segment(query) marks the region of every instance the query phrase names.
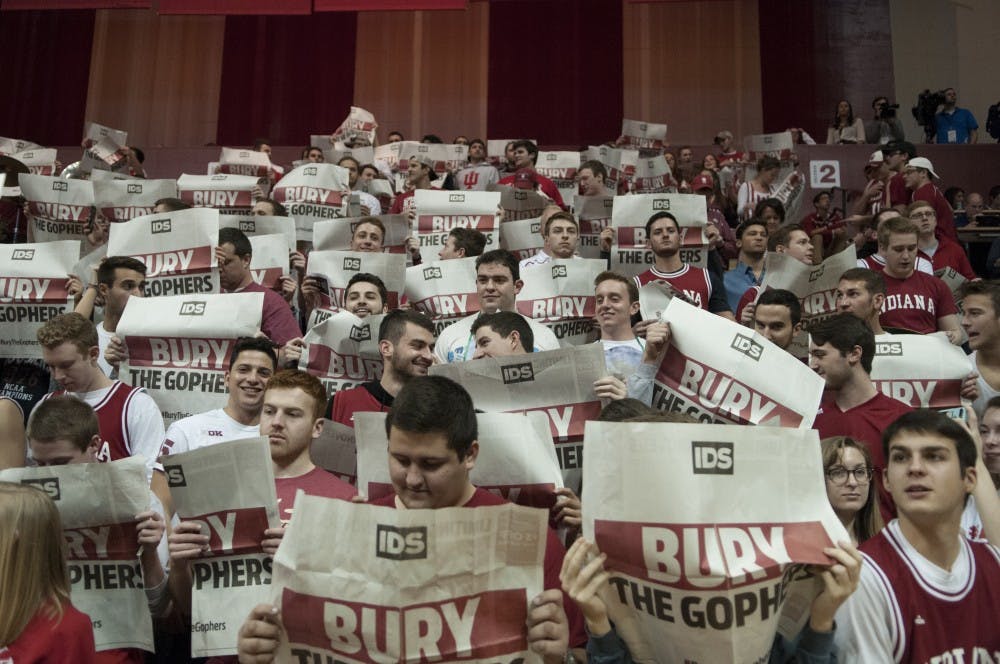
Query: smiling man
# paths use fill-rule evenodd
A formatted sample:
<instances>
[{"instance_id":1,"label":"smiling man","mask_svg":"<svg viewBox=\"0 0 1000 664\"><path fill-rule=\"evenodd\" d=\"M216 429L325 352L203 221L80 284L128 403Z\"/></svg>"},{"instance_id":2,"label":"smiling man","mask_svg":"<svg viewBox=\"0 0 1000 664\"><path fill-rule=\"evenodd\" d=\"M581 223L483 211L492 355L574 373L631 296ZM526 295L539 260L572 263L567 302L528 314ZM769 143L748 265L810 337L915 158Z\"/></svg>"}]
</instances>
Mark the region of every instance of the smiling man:
<instances>
[{"instance_id":1,"label":"smiling man","mask_svg":"<svg viewBox=\"0 0 1000 664\"><path fill-rule=\"evenodd\" d=\"M388 311L387 297L388 293L383 281L377 276L367 273L359 273L350 278L344 293L344 308L351 313L360 318L364 318L370 315L384 314Z\"/></svg>"},{"instance_id":2,"label":"smiling man","mask_svg":"<svg viewBox=\"0 0 1000 664\"><path fill-rule=\"evenodd\" d=\"M477 359L520 355L532 352L533 346L533 334L527 320L517 313L500 311L492 314L483 314L473 323L472 334L475 340L476 350L472 359Z\"/></svg>"}]
</instances>

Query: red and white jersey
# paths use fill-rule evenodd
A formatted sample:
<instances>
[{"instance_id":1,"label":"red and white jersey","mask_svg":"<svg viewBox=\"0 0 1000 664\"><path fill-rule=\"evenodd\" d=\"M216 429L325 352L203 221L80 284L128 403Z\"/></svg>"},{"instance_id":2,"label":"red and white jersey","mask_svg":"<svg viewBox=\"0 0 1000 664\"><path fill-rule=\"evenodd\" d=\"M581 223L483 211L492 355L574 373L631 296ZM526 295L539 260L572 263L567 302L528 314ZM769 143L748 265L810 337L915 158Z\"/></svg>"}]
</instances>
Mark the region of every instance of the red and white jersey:
<instances>
[{"instance_id":1,"label":"red and white jersey","mask_svg":"<svg viewBox=\"0 0 1000 664\"><path fill-rule=\"evenodd\" d=\"M881 310L880 321L883 328L891 328L923 334L933 333L938 330L938 319L950 315L957 314L957 307L950 290L939 278L916 271L905 279L899 279L882 273L886 286L886 297Z\"/></svg>"},{"instance_id":2,"label":"red and white jersey","mask_svg":"<svg viewBox=\"0 0 1000 664\"><path fill-rule=\"evenodd\" d=\"M864 560L858 589L837 613L836 644L844 662L917 662L924 663L963 662L996 662L1000 651L1000 633L997 610L1000 605L1000 550L984 541L971 541L961 536L959 553L950 570L943 569L924 558L903 536L896 520L861 546Z\"/></svg>"},{"instance_id":3,"label":"red and white jersey","mask_svg":"<svg viewBox=\"0 0 1000 664\"><path fill-rule=\"evenodd\" d=\"M857 266L863 268L878 272L884 272L885 266L885 258L878 254L874 254L857 260ZM915 263L915 270L932 276L934 272L932 263L924 257L918 256Z\"/></svg>"},{"instance_id":4,"label":"red and white jersey","mask_svg":"<svg viewBox=\"0 0 1000 664\"><path fill-rule=\"evenodd\" d=\"M224 409L220 408L190 416L174 422L168 429L159 454L164 455L185 452L201 448L225 441L259 437L259 424L245 425L235 420L226 413Z\"/></svg>"},{"instance_id":5,"label":"red and white jersey","mask_svg":"<svg viewBox=\"0 0 1000 664\"><path fill-rule=\"evenodd\" d=\"M475 164L469 163L455 174L455 180L459 189L484 191L491 190L498 182L500 178L496 168L486 162L482 162Z\"/></svg>"},{"instance_id":6,"label":"red and white jersey","mask_svg":"<svg viewBox=\"0 0 1000 664\"><path fill-rule=\"evenodd\" d=\"M635 282L638 288L652 282L659 281L668 283L684 300L705 310L709 310L709 301L713 291L708 270L685 264L679 270L669 273L659 271L654 267L634 277Z\"/></svg>"}]
</instances>

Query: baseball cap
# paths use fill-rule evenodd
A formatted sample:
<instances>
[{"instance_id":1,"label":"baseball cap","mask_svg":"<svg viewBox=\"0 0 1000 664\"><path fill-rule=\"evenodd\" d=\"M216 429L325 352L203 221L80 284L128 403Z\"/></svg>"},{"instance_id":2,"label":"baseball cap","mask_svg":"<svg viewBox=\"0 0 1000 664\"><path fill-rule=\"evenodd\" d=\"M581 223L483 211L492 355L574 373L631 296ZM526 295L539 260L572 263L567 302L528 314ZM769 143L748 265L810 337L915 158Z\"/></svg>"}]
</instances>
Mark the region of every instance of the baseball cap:
<instances>
[{"instance_id":1,"label":"baseball cap","mask_svg":"<svg viewBox=\"0 0 1000 664\"><path fill-rule=\"evenodd\" d=\"M514 176L513 187L516 189L534 189L537 182L534 171L529 168L522 168L515 172Z\"/></svg>"},{"instance_id":2,"label":"baseball cap","mask_svg":"<svg viewBox=\"0 0 1000 664\"><path fill-rule=\"evenodd\" d=\"M936 179L940 179L939 177L933 169L933 165L929 159L922 157L916 157L909 160L905 169L914 168L918 168L927 170L931 176Z\"/></svg>"},{"instance_id":3,"label":"baseball cap","mask_svg":"<svg viewBox=\"0 0 1000 664\"><path fill-rule=\"evenodd\" d=\"M868 162L870 164L876 164L881 163L885 161L883 153L881 150L877 150L870 155Z\"/></svg>"},{"instance_id":4,"label":"baseball cap","mask_svg":"<svg viewBox=\"0 0 1000 664\"><path fill-rule=\"evenodd\" d=\"M714 191L715 187L714 181L712 177L706 174L702 173L693 178L691 185L691 191L699 191L703 189L709 189Z\"/></svg>"}]
</instances>

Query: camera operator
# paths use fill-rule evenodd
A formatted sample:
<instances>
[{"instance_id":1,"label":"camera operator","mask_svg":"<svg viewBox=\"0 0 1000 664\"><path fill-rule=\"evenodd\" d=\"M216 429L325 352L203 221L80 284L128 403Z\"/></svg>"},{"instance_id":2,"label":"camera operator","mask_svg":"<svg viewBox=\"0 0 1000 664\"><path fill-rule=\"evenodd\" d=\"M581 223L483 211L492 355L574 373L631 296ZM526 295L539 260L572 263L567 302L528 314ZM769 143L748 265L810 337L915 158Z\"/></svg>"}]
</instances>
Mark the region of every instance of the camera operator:
<instances>
[{"instance_id":1,"label":"camera operator","mask_svg":"<svg viewBox=\"0 0 1000 664\"><path fill-rule=\"evenodd\" d=\"M884 145L892 141L905 141L904 129L897 115L898 104L890 104L887 97L881 96L875 98L871 105L874 112L874 120L865 123L866 142L875 144Z\"/></svg>"},{"instance_id":2,"label":"camera operator","mask_svg":"<svg viewBox=\"0 0 1000 664\"><path fill-rule=\"evenodd\" d=\"M946 144L977 143L978 134L978 124L973 115L969 110L956 106L957 94L954 88L948 88L943 91L944 101L942 108L935 116L936 134L935 142L939 144Z\"/></svg>"}]
</instances>

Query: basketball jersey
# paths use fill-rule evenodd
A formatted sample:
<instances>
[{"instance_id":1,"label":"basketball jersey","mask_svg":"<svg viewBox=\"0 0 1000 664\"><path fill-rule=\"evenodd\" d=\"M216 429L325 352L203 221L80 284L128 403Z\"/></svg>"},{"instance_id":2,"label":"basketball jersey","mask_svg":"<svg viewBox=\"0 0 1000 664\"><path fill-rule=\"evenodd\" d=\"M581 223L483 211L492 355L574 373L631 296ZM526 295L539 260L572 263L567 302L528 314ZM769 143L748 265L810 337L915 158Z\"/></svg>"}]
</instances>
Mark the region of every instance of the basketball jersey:
<instances>
[{"instance_id":1,"label":"basketball jersey","mask_svg":"<svg viewBox=\"0 0 1000 664\"><path fill-rule=\"evenodd\" d=\"M707 311L712 291L712 286L708 271L698 267L685 264L679 270L669 273L660 272L654 267L634 277L635 282L638 288L655 281L667 282L677 294L684 300Z\"/></svg>"},{"instance_id":2,"label":"basketball jersey","mask_svg":"<svg viewBox=\"0 0 1000 664\"><path fill-rule=\"evenodd\" d=\"M108 462L126 458L134 454L133 443L128 426L128 408L134 396L144 390L130 386L116 380L104 395L100 396L94 404L83 395L75 395L91 405L97 415L101 440L101 444L97 454L97 461ZM64 390L58 390L45 396L43 400L68 393Z\"/></svg>"}]
</instances>

